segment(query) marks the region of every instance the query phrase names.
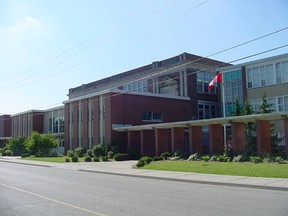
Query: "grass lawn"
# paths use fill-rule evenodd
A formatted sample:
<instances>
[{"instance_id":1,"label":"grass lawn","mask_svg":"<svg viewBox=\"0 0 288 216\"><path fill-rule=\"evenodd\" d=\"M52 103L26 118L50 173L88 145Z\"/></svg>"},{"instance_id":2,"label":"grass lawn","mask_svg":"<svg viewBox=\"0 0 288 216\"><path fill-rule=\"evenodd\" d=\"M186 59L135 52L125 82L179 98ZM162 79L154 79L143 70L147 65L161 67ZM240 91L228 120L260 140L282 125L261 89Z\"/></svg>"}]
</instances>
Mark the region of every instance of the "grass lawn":
<instances>
[{"instance_id":1,"label":"grass lawn","mask_svg":"<svg viewBox=\"0 0 288 216\"><path fill-rule=\"evenodd\" d=\"M23 160L30 160L35 161L50 162L61 163L65 163L65 158L67 157L28 157L24 158L20 158ZM79 162L84 162L84 157L82 158L78 158ZM71 157L70 160L71 162Z\"/></svg>"},{"instance_id":2,"label":"grass lawn","mask_svg":"<svg viewBox=\"0 0 288 216\"><path fill-rule=\"evenodd\" d=\"M251 163L239 163L233 162L229 163L215 162L206 162L196 161L192 162L184 161L159 161L157 162L153 162L148 165L141 168L142 169L157 170L168 171L191 172L210 174L232 175L241 176L265 177L278 178L288 178L288 164L279 164L257 163L259 164Z\"/></svg>"}]
</instances>

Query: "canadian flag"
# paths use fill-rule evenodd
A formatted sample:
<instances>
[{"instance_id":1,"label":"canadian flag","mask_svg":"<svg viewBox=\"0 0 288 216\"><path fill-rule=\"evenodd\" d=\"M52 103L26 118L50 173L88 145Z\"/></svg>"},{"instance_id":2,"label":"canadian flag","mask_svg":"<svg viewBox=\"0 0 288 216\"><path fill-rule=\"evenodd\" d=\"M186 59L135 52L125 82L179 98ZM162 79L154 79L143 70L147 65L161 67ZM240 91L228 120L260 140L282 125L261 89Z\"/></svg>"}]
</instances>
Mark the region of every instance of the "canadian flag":
<instances>
[{"instance_id":1,"label":"canadian flag","mask_svg":"<svg viewBox=\"0 0 288 216\"><path fill-rule=\"evenodd\" d=\"M220 84L222 81L222 73L221 72L217 74L209 84L208 88L209 90L209 91L213 90L214 84L219 82Z\"/></svg>"}]
</instances>

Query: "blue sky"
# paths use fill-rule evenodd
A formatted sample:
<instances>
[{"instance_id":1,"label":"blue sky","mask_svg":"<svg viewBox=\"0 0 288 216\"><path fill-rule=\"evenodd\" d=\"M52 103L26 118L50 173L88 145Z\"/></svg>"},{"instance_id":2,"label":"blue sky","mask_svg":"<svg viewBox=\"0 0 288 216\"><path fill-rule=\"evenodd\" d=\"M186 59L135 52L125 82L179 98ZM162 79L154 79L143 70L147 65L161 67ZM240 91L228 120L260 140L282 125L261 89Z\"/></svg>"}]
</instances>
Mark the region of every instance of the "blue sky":
<instances>
[{"instance_id":1,"label":"blue sky","mask_svg":"<svg viewBox=\"0 0 288 216\"><path fill-rule=\"evenodd\" d=\"M13 114L32 109L44 109L59 105L67 98L68 89L74 87L160 60L186 52L202 56L206 56L281 29L288 27L288 1L284 0L142 0L104 0L0 0L0 95L1 99L0 114ZM228 62L277 47L288 44L288 29L279 33L229 51L210 57L218 60ZM244 61L248 61L288 52L288 47L280 49Z\"/></svg>"}]
</instances>

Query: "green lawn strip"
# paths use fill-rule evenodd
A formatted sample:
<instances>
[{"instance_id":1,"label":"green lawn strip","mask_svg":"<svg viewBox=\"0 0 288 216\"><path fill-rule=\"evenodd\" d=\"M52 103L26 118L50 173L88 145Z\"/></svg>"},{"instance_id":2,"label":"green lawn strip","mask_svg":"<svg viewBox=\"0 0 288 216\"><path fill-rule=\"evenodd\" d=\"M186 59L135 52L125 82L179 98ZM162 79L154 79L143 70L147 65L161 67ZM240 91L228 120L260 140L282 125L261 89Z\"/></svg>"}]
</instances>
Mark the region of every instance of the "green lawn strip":
<instances>
[{"instance_id":1,"label":"green lawn strip","mask_svg":"<svg viewBox=\"0 0 288 216\"><path fill-rule=\"evenodd\" d=\"M65 163L65 158L67 157L25 157L27 158L20 158L23 160L40 161L45 162ZM78 158L79 162L84 162L84 158L79 158L79 160ZM70 160L71 162L71 157Z\"/></svg>"},{"instance_id":2,"label":"green lawn strip","mask_svg":"<svg viewBox=\"0 0 288 216\"><path fill-rule=\"evenodd\" d=\"M202 162L172 161L159 161L157 162L153 162L146 166L141 169L157 170L168 171L191 172L207 174L215 174L228 175L258 177L283 178L288 178L288 164L275 164L261 163L257 164L251 163L236 163L206 162Z\"/></svg>"}]
</instances>

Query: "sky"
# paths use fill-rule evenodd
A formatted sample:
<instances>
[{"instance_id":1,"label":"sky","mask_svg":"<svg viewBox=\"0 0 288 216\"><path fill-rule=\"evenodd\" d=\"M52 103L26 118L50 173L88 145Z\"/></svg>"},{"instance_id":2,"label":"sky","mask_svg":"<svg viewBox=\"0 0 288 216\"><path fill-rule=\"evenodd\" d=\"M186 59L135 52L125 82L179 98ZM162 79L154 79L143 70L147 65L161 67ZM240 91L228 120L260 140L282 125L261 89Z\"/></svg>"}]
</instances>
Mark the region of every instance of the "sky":
<instances>
[{"instance_id":1,"label":"sky","mask_svg":"<svg viewBox=\"0 0 288 216\"><path fill-rule=\"evenodd\" d=\"M60 105L66 100L69 89L158 61L186 52L226 62L230 62L279 47L283 46L288 44L288 29L280 30L288 27L288 0L282 0L136 0L42 0L0 0L0 114L13 114L33 109L46 109ZM288 47L286 47L232 63L236 64L281 54L288 53ZM211 56L211 55L279 30L279 32L233 49Z\"/></svg>"}]
</instances>

